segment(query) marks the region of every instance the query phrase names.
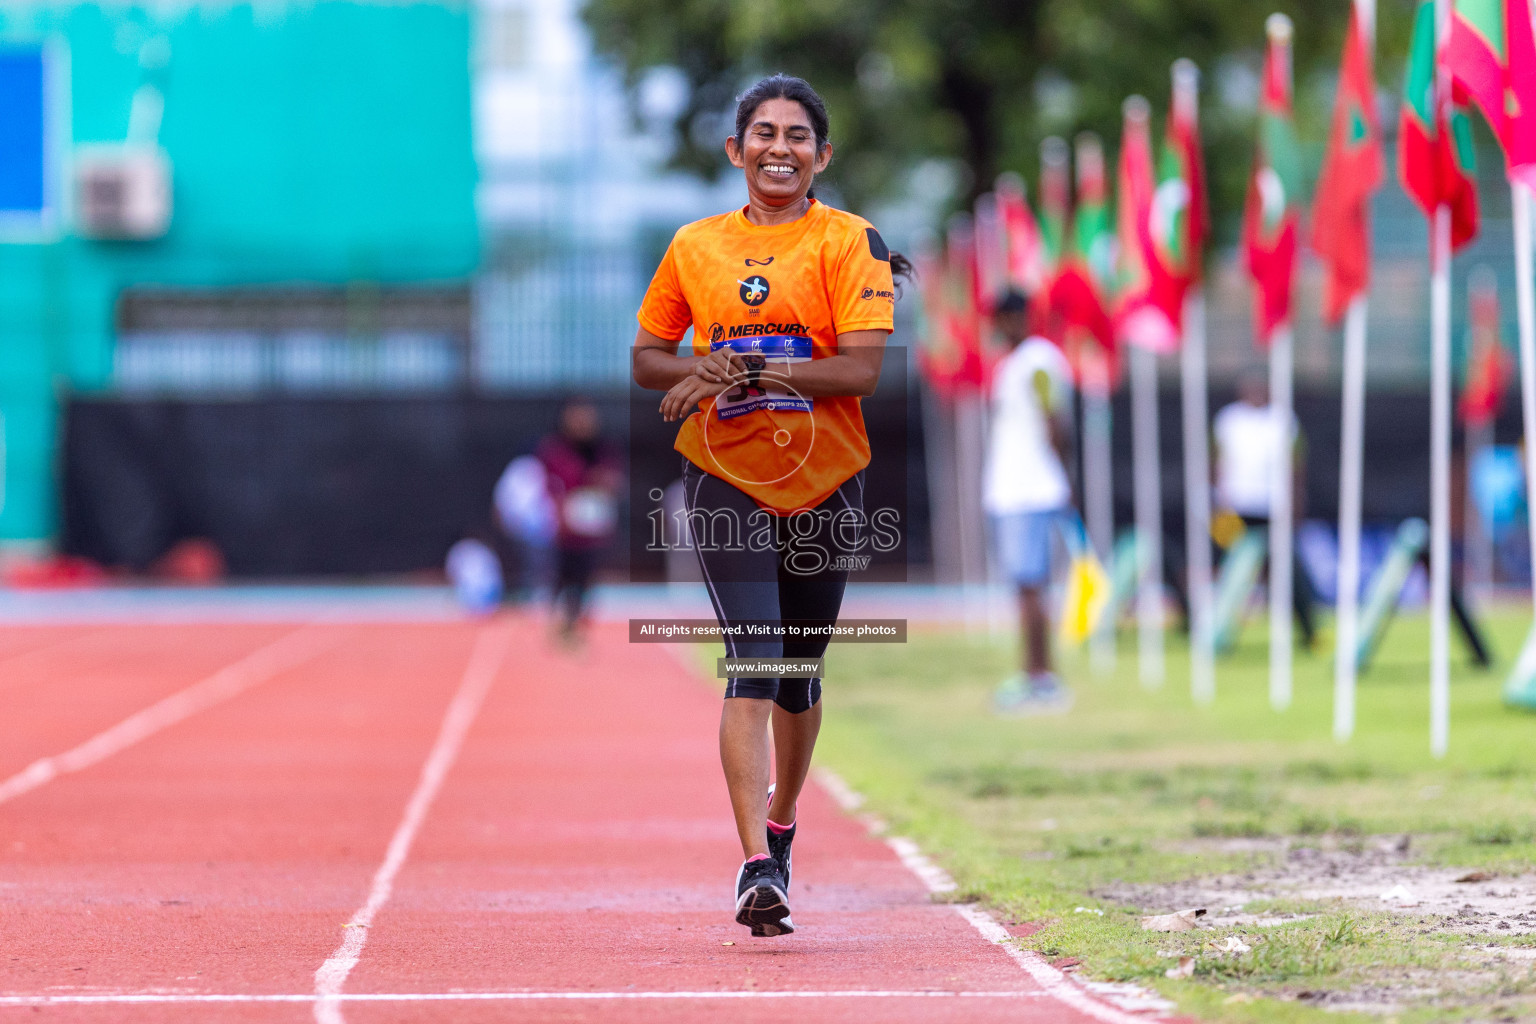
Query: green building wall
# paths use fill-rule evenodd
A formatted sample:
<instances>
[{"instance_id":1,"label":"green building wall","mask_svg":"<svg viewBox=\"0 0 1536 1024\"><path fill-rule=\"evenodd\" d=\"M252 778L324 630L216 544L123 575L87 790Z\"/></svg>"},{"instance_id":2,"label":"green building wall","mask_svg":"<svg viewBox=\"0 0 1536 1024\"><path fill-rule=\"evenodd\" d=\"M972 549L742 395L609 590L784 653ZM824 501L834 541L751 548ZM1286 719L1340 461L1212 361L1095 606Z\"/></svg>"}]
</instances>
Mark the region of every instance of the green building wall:
<instances>
[{"instance_id":1,"label":"green building wall","mask_svg":"<svg viewBox=\"0 0 1536 1024\"><path fill-rule=\"evenodd\" d=\"M0 6L0 45L61 42L68 53L71 145L125 140L132 94L148 74L166 98L159 140L172 161L174 210L168 235L149 242L96 242L65 232L45 244L0 244L0 406L4 435L4 490L0 513L0 542L48 539L57 528L56 463L61 399L70 392L98 392L111 384L114 303L121 289L135 284L182 288L463 282L475 271L479 257L471 119L469 8L465 4L308 2L237 4L11 3ZM142 68L140 54L149 41L169 58L161 67Z\"/></svg>"}]
</instances>

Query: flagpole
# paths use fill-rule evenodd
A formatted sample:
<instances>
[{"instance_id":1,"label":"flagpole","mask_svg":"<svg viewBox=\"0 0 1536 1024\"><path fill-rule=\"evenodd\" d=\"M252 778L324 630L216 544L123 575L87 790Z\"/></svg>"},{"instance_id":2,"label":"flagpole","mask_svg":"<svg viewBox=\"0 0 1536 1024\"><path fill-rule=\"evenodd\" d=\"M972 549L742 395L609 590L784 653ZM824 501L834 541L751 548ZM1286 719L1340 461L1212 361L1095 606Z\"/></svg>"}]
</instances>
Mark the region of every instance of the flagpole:
<instances>
[{"instance_id":1,"label":"flagpole","mask_svg":"<svg viewBox=\"0 0 1536 1024\"><path fill-rule=\"evenodd\" d=\"M1183 312L1183 334L1180 355L1186 533L1186 585L1189 610L1191 697L1198 704L1210 704L1215 698L1214 648L1212 622L1212 566L1210 528L1211 502L1205 308L1202 285L1198 276L1185 297ZM1172 66L1172 102L1175 110L1187 111L1191 121L1197 120L1199 69L1191 60L1179 59ZM1197 262L1201 254L1192 251L1187 258Z\"/></svg>"},{"instance_id":2,"label":"flagpole","mask_svg":"<svg viewBox=\"0 0 1536 1024\"><path fill-rule=\"evenodd\" d=\"M1431 490L1430 586L1431 610L1430 663L1430 748L1433 757L1443 757L1447 750L1449 730L1449 660L1448 635L1450 562L1449 509L1450 411L1450 310L1451 209L1443 200L1437 204L1431 226ZM1451 0L1435 0L1437 55L1446 42L1450 26ZM1435 68L1437 105L1446 88L1444 64L1437 59Z\"/></svg>"},{"instance_id":3,"label":"flagpole","mask_svg":"<svg viewBox=\"0 0 1536 1024\"><path fill-rule=\"evenodd\" d=\"M1510 178L1516 269L1517 313L1519 342L1527 498L1528 509L1536 510L1536 420L1536 278L1533 274L1531 206L1531 192L1529 187ZM1536 621L1533 626L1510 681L1511 686L1519 681L1536 641ZM1533 600L1536 600L1536 513L1528 516L1531 542Z\"/></svg>"},{"instance_id":4,"label":"flagpole","mask_svg":"<svg viewBox=\"0 0 1536 1024\"><path fill-rule=\"evenodd\" d=\"M1270 391L1273 443L1269 536L1270 700L1275 711L1289 708L1292 696L1292 629L1293 487L1293 329L1289 319L1272 331L1270 342ZM1285 73L1290 80L1289 43L1292 31L1290 19L1275 13L1267 19L1266 30L1270 38L1285 43L1287 50Z\"/></svg>"},{"instance_id":5,"label":"flagpole","mask_svg":"<svg viewBox=\"0 0 1536 1024\"><path fill-rule=\"evenodd\" d=\"M1339 743L1351 739L1355 726L1355 709L1363 471L1363 425L1368 314L1368 301L1364 292L1354 298L1347 311L1344 331L1343 388L1341 419L1338 575L1336 589L1336 637L1333 735ZM1374 49L1375 0L1356 0L1355 7L1362 39L1369 52Z\"/></svg>"},{"instance_id":6,"label":"flagpole","mask_svg":"<svg viewBox=\"0 0 1536 1024\"><path fill-rule=\"evenodd\" d=\"M1164 681L1162 510L1157 354L1151 349L1132 343L1129 352L1132 414L1132 438L1134 463L1133 494L1136 528L1137 581L1136 600L1138 631L1138 674L1143 687L1156 690ZM1149 137L1150 104L1140 95L1127 98L1124 104L1125 134L1122 140L1122 161L1132 133ZM1123 193L1119 197L1122 215L1134 198Z\"/></svg>"},{"instance_id":7,"label":"flagpole","mask_svg":"<svg viewBox=\"0 0 1536 1024\"><path fill-rule=\"evenodd\" d=\"M1272 707L1278 711L1288 709L1292 698L1293 490L1294 401L1293 396L1293 331L1288 321L1273 331L1270 349L1270 372L1272 431L1275 448L1272 459L1271 500L1269 531L1270 561L1269 613L1270 623L1270 696Z\"/></svg>"},{"instance_id":8,"label":"flagpole","mask_svg":"<svg viewBox=\"0 0 1536 1024\"><path fill-rule=\"evenodd\" d=\"M1083 449L1085 519L1091 542L1106 566L1113 566L1115 535L1113 492L1113 437L1111 356L1095 339L1084 342L1082 355L1084 414ZM1098 136L1084 131L1075 138L1075 160L1080 204L1085 183L1097 179L1102 189L1105 175L1102 146ZM1112 672L1116 662L1117 623L1107 614L1090 641L1090 662L1096 672ZM1084 251L1080 256L1086 261L1092 256Z\"/></svg>"},{"instance_id":9,"label":"flagpole","mask_svg":"<svg viewBox=\"0 0 1536 1024\"><path fill-rule=\"evenodd\" d=\"M1181 352L1188 597L1190 612L1191 665L1191 696L1197 704L1214 702L1216 691L1212 602L1211 503L1205 307L1203 290L1197 285L1185 299L1183 346Z\"/></svg>"},{"instance_id":10,"label":"flagpole","mask_svg":"<svg viewBox=\"0 0 1536 1024\"><path fill-rule=\"evenodd\" d=\"M1341 743L1351 738L1355 725L1355 696L1358 637L1357 621L1360 579L1360 541L1362 506L1363 421L1368 303L1363 294L1352 301L1347 312L1344 333L1342 422L1340 456L1339 545L1336 608L1336 638L1333 736Z\"/></svg>"},{"instance_id":11,"label":"flagpole","mask_svg":"<svg viewBox=\"0 0 1536 1024\"><path fill-rule=\"evenodd\" d=\"M1143 686L1158 688L1164 681L1162 602L1162 532L1157 358L1155 352L1140 346L1132 346L1131 354L1133 439L1135 463L1134 495L1138 537L1139 581L1137 600L1139 673Z\"/></svg>"},{"instance_id":12,"label":"flagpole","mask_svg":"<svg viewBox=\"0 0 1536 1024\"><path fill-rule=\"evenodd\" d=\"M1451 224L1449 207L1443 203L1435 209L1431 293L1432 332L1431 427L1431 539L1430 548L1431 604L1430 747L1434 757L1443 757L1448 747L1449 687L1450 500L1451 383L1450 348L1450 266Z\"/></svg>"},{"instance_id":13,"label":"flagpole","mask_svg":"<svg viewBox=\"0 0 1536 1024\"><path fill-rule=\"evenodd\" d=\"M1083 359L1083 398L1084 502L1090 542L1105 565L1112 565L1114 546L1111 383L1107 356L1094 342L1088 342ZM1107 615L1090 640L1090 661L1096 672L1112 672L1116 661L1116 623Z\"/></svg>"}]
</instances>

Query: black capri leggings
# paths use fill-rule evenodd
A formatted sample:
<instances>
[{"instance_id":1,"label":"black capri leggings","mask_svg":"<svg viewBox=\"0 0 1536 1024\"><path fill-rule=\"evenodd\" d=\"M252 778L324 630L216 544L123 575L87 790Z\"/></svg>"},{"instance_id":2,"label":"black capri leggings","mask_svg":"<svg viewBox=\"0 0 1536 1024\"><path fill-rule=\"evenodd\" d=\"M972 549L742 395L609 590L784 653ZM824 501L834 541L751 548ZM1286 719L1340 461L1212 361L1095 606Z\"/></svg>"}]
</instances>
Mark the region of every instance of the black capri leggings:
<instances>
[{"instance_id":1,"label":"black capri leggings","mask_svg":"<svg viewBox=\"0 0 1536 1024\"><path fill-rule=\"evenodd\" d=\"M815 629L836 624L848 577L848 569L837 557L858 550L864 530L863 494L864 472L859 472L819 505L786 518L760 508L752 498L731 483L708 474L685 458L683 464L684 492L690 530L715 612L725 634L726 653L731 658L822 658L828 643L828 635ZM799 714L816 705L821 695L820 677L737 678L729 678L724 696L770 699L787 711ZM760 624L776 628L788 622L811 629L806 640L752 635L741 627Z\"/></svg>"}]
</instances>

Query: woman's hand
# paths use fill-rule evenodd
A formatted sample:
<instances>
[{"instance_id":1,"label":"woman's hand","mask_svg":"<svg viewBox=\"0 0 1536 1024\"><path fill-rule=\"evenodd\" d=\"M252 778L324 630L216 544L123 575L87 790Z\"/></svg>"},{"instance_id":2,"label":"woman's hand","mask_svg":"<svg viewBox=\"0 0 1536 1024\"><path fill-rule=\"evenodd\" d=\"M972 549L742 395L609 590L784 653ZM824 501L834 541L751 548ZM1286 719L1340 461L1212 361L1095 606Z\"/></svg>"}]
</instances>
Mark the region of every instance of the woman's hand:
<instances>
[{"instance_id":1,"label":"woman's hand","mask_svg":"<svg viewBox=\"0 0 1536 1024\"><path fill-rule=\"evenodd\" d=\"M665 422L676 421L689 415L694 405L705 399L715 396L734 386L745 377L747 372L740 355L726 348L720 348L697 359L688 376L669 389L659 408Z\"/></svg>"},{"instance_id":2,"label":"woman's hand","mask_svg":"<svg viewBox=\"0 0 1536 1024\"><path fill-rule=\"evenodd\" d=\"M694 405L704 400L722 393L735 384L730 379L719 383L713 383L700 376L689 376L669 389L661 402L660 409L664 421L671 422L684 418L689 415Z\"/></svg>"},{"instance_id":3,"label":"woman's hand","mask_svg":"<svg viewBox=\"0 0 1536 1024\"><path fill-rule=\"evenodd\" d=\"M706 382L717 384L728 384L741 379L746 371L739 354L728 348L713 349L706 355L698 358L691 371L693 375Z\"/></svg>"}]
</instances>

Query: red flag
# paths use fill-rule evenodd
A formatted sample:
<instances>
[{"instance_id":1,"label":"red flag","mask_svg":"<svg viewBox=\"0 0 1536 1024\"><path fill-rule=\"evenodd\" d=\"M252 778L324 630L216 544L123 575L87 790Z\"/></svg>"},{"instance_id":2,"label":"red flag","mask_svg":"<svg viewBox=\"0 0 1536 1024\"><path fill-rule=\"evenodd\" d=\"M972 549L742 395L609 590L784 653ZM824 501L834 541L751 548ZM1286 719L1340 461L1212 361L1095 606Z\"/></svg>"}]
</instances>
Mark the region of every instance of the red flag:
<instances>
[{"instance_id":1,"label":"red flag","mask_svg":"<svg viewBox=\"0 0 1536 1024\"><path fill-rule=\"evenodd\" d=\"M1115 315L1118 331L1127 341L1161 354L1173 351L1178 347L1184 282L1167 268L1153 236L1155 197L1150 136L1150 109L1145 99L1137 96L1127 99L1117 176L1118 296Z\"/></svg>"},{"instance_id":2,"label":"red flag","mask_svg":"<svg viewBox=\"0 0 1536 1024\"><path fill-rule=\"evenodd\" d=\"M970 217L958 214L950 219L947 236L945 306L944 329L954 347L955 356L954 375L959 384L980 386L984 375L981 354L981 311L978 307L979 282L974 225Z\"/></svg>"},{"instance_id":3,"label":"red flag","mask_svg":"<svg viewBox=\"0 0 1536 1024\"><path fill-rule=\"evenodd\" d=\"M1405 77L1398 136L1398 171L1403 187L1428 218L1433 218L1437 207L1443 203L1451 208L1453 252L1475 237L1478 227L1478 208L1471 126L1466 111L1453 103L1450 88L1437 77L1437 41L1434 0L1421 0L1416 16Z\"/></svg>"},{"instance_id":4,"label":"red flag","mask_svg":"<svg viewBox=\"0 0 1536 1024\"><path fill-rule=\"evenodd\" d=\"M1255 323L1257 344L1267 347L1275 330L1290 321L1292 288L1296 261L1301 179L1299 154L1291 119L1290 21L1282 15L1272 15L1266 24L1269 35L1261 93L1259 135L1244 213L1243 244L1246 266L1255 286Z\"/></svg>"},{"instance_id":5,"label":"red flag","mask_svg":"<svg viewBox=\"0 0 1536 1024\"><path fill-rule=\"evenodd\" d=\"M1003 238L1007 284L1031 298L1039 294L1046 277L1046 256L1040 228L1027 203L1023 181L1017 174L1006 173L998 177L994 188Z\"/></svg>"},{"instance_id":6,"label":"red flag","mask_svg":"<svg viewBox=\"0 0 1536 1024\"><path fill-rule=\"evenodd\" d=\"M1084 132L1077 139L1076 165L1077 179L1077 203L1070 234L1051 288L1050 303L1053 312L1062 322L1068 336L1064 346L1070 353L1081 342L1069 336L1075 331L1088 334L1107 352L1114 349L1114 325L1108 310L1114 275L1113 257L1114 241L1108 212L1102 148L1096 136Z\"/></svg>"},{"instance_id":7,"label":"red flag","mask_svg":"<svg viewBox=\"0 0 1536 1024\"><path fill-rule=\"evenodd\" d=\"M997 196L991 192L977 197L974 207L973 230L975 257L975 304L980 316L985 319L989 316L1006 287L1006 260L1005 241Z\"/></svg>"},{"instance_id":8,"label":"red flag","mask_svg":"<svg viewBox=\"0 0 1536 1024\"><path fill-rule=\"evenodd\" d=\"M920 362L924 374L939 392L947 396L980 385L985 375L981 355L981 326L975 302L976 255L971 217L957 213L949 223L945 249L941 257L925 254L917 277L923 284L923 345Z\"/></svg>"},{"instance_id":9,"label":"red flag","mask_svg":"<svg viewBox=\"0 0 1536 1024\"><path fill-rule=\"evenodd\" d=\"M1369 47L1359 22L1358 11L1352 7L1346 38L1329 142L1317 188L1312 244L1327 266L1323 312L1326 322L1337 325L1351 301L1365 292L1369 281L1370 249L1369 199L1382 180L1382 160L1376 116L1372 61Z\"/></svg>"},{"instance_id":10,"label":"red flag","mask_svg":"<svg viewBox=\"0 0 1536 1024\"><path fill-rule=\"evenodd\" d=\"M1464 423L1470 426L1482 426L1490 423L1496 418L1513 370L1513 361L1501 342L1497 291L1491 280L1479 281L1479 272L1475 271L1469 284L1469 315L1471 340L1467 378L1459 405L1459 412ZM1489 279L1493 275L1484 269L1482 273Z\"/></svg>"},{"instance_id":11,"label":"red flag","mask_svg":"<svg viewBox=\"0 0 1536 1024\"><path fill-rule=\"evenodd\" d=\"M1507 125L1502 139L1510 176L1536 189L1536 30L1533 26L1530 0L1508 0L1507 61L1505 72Z\"/></svg>"},{"instance_id":12,"label":"red flag","mask_svg":"<svg viewBox=\"0 0 1536 1024\"><path fill-rule=\"evenodd\" d=\"M1198 128L1198 71L1190 60L1175 61L1173 72L1174 88L1163 150L1159 189L1154 205L1154 235L1165 263L1184 280L1186 287L1198 281L1202 274L1201 254L1209 234L1210 219L1201 146Z\"/></svg>"},{"instance_id":13,"label":"red flag","mask_svg":"<svg viewBox=\"0 0 1536 1024\"><path fill-rule=\"evenodd\" d=\"M1530 0L1455 0L1449 36L1443 55L1447 72L1452 76L1457 100L1469 100L1481 110L1504 150L1511 176L1536 185L1536 31L1533 27Z\"/></svg>"}]
</instances>

